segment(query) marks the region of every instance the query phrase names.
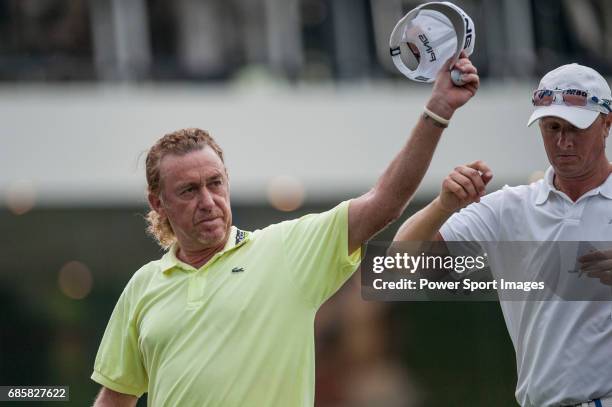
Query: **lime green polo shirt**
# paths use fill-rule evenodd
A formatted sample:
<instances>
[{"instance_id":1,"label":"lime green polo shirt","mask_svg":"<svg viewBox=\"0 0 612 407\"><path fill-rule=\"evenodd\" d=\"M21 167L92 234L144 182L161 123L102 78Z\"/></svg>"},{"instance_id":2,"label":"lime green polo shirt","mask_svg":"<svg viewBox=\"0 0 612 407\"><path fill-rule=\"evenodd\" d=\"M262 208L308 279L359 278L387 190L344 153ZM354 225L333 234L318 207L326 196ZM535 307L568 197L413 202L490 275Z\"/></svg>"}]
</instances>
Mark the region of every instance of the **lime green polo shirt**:
<instances>
[{"instance_id":1,"label":"lime green polo shirt","mask_svg":"<svg viewBox=\"0 0 612 407\"><path fill-rule=\"evenodd\" d=\"M149 263L135 273L119 298L106 329L95 362L92 379L109 389L137 396L147 392L149 406L224 406L253 406L312 407L314 402L314 320L316 311L354 272L360 260L360 249L348 256L348 200L329 211L277 224L250 233L233 228L225 248L198 270L175 258L176 247L171 248L160 260Z\"/></svg>"}]
</instances>

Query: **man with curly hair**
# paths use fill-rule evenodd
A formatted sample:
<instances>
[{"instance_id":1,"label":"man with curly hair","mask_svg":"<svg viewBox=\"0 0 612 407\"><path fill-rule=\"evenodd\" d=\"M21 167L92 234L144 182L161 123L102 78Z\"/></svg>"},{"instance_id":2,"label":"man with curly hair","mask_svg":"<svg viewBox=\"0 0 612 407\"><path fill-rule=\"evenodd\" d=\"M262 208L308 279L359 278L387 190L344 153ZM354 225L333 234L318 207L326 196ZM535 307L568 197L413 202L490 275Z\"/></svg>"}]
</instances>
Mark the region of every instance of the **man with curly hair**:
<instances>
[{"instance_id":1,"label":"man with curly hair","mask_svg":"<svg viewBox=\"0 0 612 407\"><path fill-rule=\"evenodd\" d=\"M314 320L317 309L354 273L360 259L360 246L401 214L423 177L443 130L454 111L475 95L479 82L476 70L467 58L462 58L454 65L463 72L464 87L452 85L448 69L440 73L425 111L416 124L409 140L371 190L326 212L276 224L251 233L233 227L228 178L222 150L204 130L186 128L164 136L150 150L145 163L150 207L149 230L167 251L163 257L144 266L134 274L121 295L110 319L96 358L92 379L103 386L94 406L134 406L141 395L148 391L148 404L155 406L253 406L308 407L314 405Z\"/></svg>"}]
</instances>

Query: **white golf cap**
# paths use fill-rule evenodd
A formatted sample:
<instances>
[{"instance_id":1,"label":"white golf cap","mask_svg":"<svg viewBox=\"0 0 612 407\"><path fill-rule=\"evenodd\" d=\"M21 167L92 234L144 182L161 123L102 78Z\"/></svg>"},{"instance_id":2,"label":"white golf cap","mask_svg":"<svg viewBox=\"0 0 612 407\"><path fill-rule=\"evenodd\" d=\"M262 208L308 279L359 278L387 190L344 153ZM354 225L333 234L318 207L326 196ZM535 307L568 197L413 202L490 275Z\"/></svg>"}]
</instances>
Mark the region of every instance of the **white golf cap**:
<instances>
[{"instance_id":1,"label":"white golf cap","mask_svg":"<svg viewBox=\"0 0 612 407\"><path fill-rule=\"evenodd\" d=\"M555 98L555 101L548 106L537 106L527 122L528 127L538 119L549 116L557 117L567 121L577 128L586 129L592 124L600 113L609 113L610 110L594 100L607 101L609 107L612 96L609 85L601 75L593 69L576 63L561 66L547 73L541 80L536 92L542 90L580 90L588 93L588 103L584 106L567 106L561 98Z\"/></svg>"},{"instance_id":2,"label":"white golf cap","mask_svg":"<svg viewBox=\"0 0 612 407\"><path fill-rule=\"evenodd\" d=\"M475 33L473 21L461 8L449 2L431 2L419 6L409 12L397 23L392 32L389 40L390 52L394 63L398 70L410 79L422 82L432 82L450 57L454 57L456 61L463 49L469 57L473 51L475 40Z\"/></svg>"}]
</instances>

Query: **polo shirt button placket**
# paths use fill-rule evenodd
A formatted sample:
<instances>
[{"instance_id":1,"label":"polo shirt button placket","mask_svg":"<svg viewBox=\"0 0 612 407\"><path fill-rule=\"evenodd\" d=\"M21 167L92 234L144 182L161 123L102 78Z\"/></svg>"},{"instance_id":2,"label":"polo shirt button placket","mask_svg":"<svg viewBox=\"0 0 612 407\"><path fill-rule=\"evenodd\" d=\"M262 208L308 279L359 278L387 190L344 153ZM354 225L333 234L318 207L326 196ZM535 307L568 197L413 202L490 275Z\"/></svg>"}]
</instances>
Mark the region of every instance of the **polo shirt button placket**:
<instances>
[{"instance_id":1,"label":"polo shirt button placket","mask_svg":"<svg viewBox=\"0 0 612 407\"><path fill-rule=\"evenodd\" d=\"M203 299L204 287L206 283L205 273L203 273L204 269L196 270L191 272L188 278L188 291L187 308L192 309L196 308L202 305Z\"/></svg>"},{"instance_id":2,"label":"polo shirt button placket","mask_svg":"<svg viewBox=\"0 0 612 407\"><path fill-rule=\"evenodd\" d=\"M573 219L578 223L581 221L583 212L585 208L586 200L581 201L573 204L571 208L571 214Z\"/></svg>"},{"instance_id":3,"label":"polo shirt button placket","mask_svg":"<svg viewBox=\"0 0 612 407\"><path fill-rule=\"evenodd\" d=\"M568 201L568 199L564 198L564 217L563 221L569 223L578 225L580 223L582 214L584 207L584 202L577 203Z\"/></svg>"},{"instance_id":4,"label":"polo shirt button placket","mask_svg":"<svg viewBox=\"0 0 612 407\"><path fill-rule=\"evenodd\" d=\"M220 256L223 254L221 253L217 253L204 265L199 269L193 271L189 279L188 302L187 300L188 309L192 309L200 307L203 303L205 288L207 285L209 270Z\"/></svg>"}]
</instances>

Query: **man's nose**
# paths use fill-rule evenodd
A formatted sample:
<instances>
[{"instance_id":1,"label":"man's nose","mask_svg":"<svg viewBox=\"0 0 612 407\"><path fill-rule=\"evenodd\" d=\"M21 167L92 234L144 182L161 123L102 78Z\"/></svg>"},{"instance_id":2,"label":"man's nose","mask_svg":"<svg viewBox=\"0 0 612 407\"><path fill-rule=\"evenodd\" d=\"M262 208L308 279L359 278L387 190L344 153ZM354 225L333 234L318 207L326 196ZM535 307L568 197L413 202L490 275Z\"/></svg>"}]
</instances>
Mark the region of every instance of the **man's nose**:
<instances>
[{"instance_id":1,"label":"man's nose","mask_svg":"<svg viewBox=\"0 0 612 407\"><path fill-rule=\"evenodd\" d=\"M199 206L203 209L209 209L213 208L215 204L212 195L209 190L205 187L202 187L200 191L198 196L199 200Z\"/></svg>"},{"instance_id":2,"label":"man's nose","mask_svg":"<svg viewBox=\"0 0 612 407\"><path fill-rule=\"evenodd\" d=\"M574 144L575 133L571 131L565 130L564 129L559 136L557 144L559 148L567 149L568 148L572 148Z\"/></svg>"}]
</instances>

